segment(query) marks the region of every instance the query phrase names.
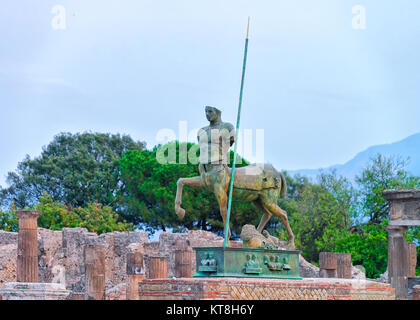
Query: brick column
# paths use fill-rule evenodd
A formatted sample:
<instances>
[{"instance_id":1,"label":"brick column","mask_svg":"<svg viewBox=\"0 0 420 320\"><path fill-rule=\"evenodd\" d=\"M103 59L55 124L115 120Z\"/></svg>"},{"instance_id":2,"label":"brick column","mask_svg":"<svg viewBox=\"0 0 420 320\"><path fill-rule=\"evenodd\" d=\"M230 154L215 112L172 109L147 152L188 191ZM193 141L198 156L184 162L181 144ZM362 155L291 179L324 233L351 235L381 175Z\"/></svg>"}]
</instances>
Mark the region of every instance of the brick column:
<instances>
[{"instance_id":1,"label":"brick column","mask_svg":"<svg viewBox=\"0 0 420 320\"><path fill-rule=\"evenodd\" d=\"M192 264L193 258L193 253L190 244L189 240L177 240L175 244L175 278L192 278L193 262Z\"/></svg>"},{"instance_id":2,"label":"brick column","mask_svg":"<svg viewBox=\"0 0 420 320\"><path fill-rule=\"evenodd\" d=\"M388 270L389 282L391 285L391 287L396 289L396 299L403 299L407 298L408 292L408 246L406 240L405 242L404 234L407 230L407 226L388 226L384 228L388 231Z\"/></svg>"},{"instance_id":3,"label":"brick column","mask_svg":"<svg viewBox=\"0 0 420 320\"><path fill-rule=\"evenodd\" d=\"M167 264L167 260L166 257L162 256L150 256L149 259L149 279L166 278L168 278Z\"/></svg>"},{"instance_id":4,"label":"brick column","mask_svg":"<svg viewBox=\"0 0 420 320\"><path fill-rule=\"evenodd\" d=\"M127 253L127 276L126 299L128 300L139 300L139 282L145 279L144 258L144 253L141 251L137 251L135 252L131 252Z\"/></svg>"},{"instance_id":5,"label":"brick column","mask_svg":"<svg viewBox=\"0 0 420 320\"><path fill-rule=\"evenodd\" d=\"M87 300L105 300L105 258L104 249L102 245L88 244L85 249L85 269L86 288Z\"/></svg>"},{"instance_id":6,"label":"brick column","mask_svg":"<svg viewBox=\"0 0 420 320\"><path fill-rule=\"evenodd\" d=\"M19 219L18 246L17 265L17 282L38 282L38 251L37 228L37 219L42 213L38 211L31 211L24 210L16 212Z\"/></svg>"}]
</instances>

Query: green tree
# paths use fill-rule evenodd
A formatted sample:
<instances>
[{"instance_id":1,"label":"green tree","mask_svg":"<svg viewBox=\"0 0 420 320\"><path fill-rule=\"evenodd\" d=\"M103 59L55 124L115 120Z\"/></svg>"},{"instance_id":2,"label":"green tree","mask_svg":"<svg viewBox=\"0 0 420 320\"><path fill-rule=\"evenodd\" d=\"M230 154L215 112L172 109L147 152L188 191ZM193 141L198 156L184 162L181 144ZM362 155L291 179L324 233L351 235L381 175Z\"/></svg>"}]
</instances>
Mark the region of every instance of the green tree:
<instances>
[{"instance_id":1,"label":"green tree","mask_svg":"<svg viewBox=\"0 0 420 320\"><path fill-rule=\"evenodd\" d=\"M17 232L18 230L18 219L16 215L16 208L13 204L9 210L0 210L0 230L2 230L10 232Z\"/></svg>"},{"instance_id":2,"label":"green tree","mask_svg":"<svg viewBox=\"0 0 420 320\"><path fill-rule=\"evenodd\" d=\"M371 158L368 164L361 174L356 176L355 180L358 186L359 194L357 203L359 215L368 219L370 224L380 224L388 218L389 206L389 202L382 197L382 192L387 189L407 189L420 187L420 178L409 175L405 169L409 161L393 156L386 157L378 153L375 157Z\"/></svg>"},{"instance_id":3,"label":"green tree","mask_svg":"<svg viewBox=\"0 0 420 320\"><path fill-rule=\"evenodd\" d=\"M38 227L54 230L60 230L63 228L86 227L90 232L94 232L98 234L115 231L128 231L133 230L133 226L120 218L118 214L109 206L104 206L96 202L87 204L86 207L74 207L65 204L59 201L54 201L52 197L45 193L39 200L37 204L29 209L42 212L42 214L38 219ZM8 210L0 212L0 229L7 231L18 231L18 219L16 215L16 208L13 206Z\"/></svg>"},{"instance_id":4,"label":"green tree","mask_svg":"<svg viewBox=\"0 0 420 320\"><path fill-rule=\"evenodd\" d=\"M34 210L41 211L42 215L38 219L38 226L44 228L55 230L60 230L65 227L69 228L78 227L82 227L87 228L90 232L94 232L98 234L115 231L128 231L133 230L132 224L120 219L119 215L108 206L104 206L96 202L87 204L86 207L73 207L70 205L66 205L61 202L53 200L51 196L44 194L39 200L38 204L34 206Z\"/></svg>"},{"instance_id":5,"label":"green tree","mask_svg":"<svg viewBox=\"0 0 420 320\"><path fill-rule=\"evenodd\" d=\"M118 210L123 209L118 206L118 199L124 191L124 185L120 179L119 162L122 155L129 149L142 150L145 144L139 142L134 142L129 136L116 134L116 135L97 133L84 133L80 134L62 133L54 137L52 142L43 148L41 155L32 159L28 156L18 164L16 172L9 172L7 178L9 187L0 190L0 196L2 207L9 207L13 203L19 208L35 205L44 192L48 193L54 200L77 206L85 206L89 203L96 201L105 205L109 205Z\"/></svg>"},{"instance_id":6,"label":"green tree","mask_svg":"<svg viewBox=\"0 0 420 320\"><path fill-rule=\"evenodd\" d=\"M312 183L305 177L298 175L294 178L290 177L286 172L286 180L288 183L288 198L279 200L279 204L288 214L291 227L294 232L296 240L295 245L301 250L304 257L310 261L314 262L318 261L319 251L334 251L336 240L340 238L343 232L347 232L350 222L350 215L352 204L354 197L354 191L347 180L342 177L338 177L335 171L328 173L321 173L318 177L318 183ZM277 231L281 238L286 239L285 228L282 225Z\"/></svg>"},{"instance_id":7,"label":"green tree","mask_svg":"<svg viewBox=\"0 0 420 320\"><path fill-rule=\"evenodd\" d=\"M420 188L420 178L412 176L405 170L408 161L395 157L386 157L379 154L372 158L360 174L355 177L355 187L345 179L337 176L335 172L329 173L321 173L316 182L312 183L305 177L299 176L291 177L286 175L289 189L288 194L289 198L280 200L280 206L288 212L290 223L296 237L296 244L302 251L306 259L316 263L320 251L341 252L347 252L352 254L353 264L362 264L365 268L368 277L375 278L385 271L387 266L387 232L383 227L387 225L389 208L388 203L382 196L382 192L387 189ZM419 243L420 239L419 227L410 228L406 236L407 240ZM279 228L279 234L284 238L284 230Z\"/></svg>"},{"instance_id":8,"label":"green tree","mask_svg":"<svg viewBox=\"0 0 420 320\"><path fill-rule=\"evenodd\" d=\"M358 187L358 196L355 202L357 223L352 227L350 235L344 235L342 239L338 242L336 250L345 250L344 252L352 253L352 259L354 263L360 263L365 267L368 277L376 277L385 271L387 266L387 232L382 228L388 224L389 204L382 196L383 191L389 189L403 189L420 188L420 177L416 177L409 174L405 169L408 163L408 159L406 160L393 156L385 156L378 154L372 158L360 175L357 175L355 179ZM411 228L406 236L407 240L419 243L420 237L419 227Z\"/></svg>"},{"instance_id":9,"label":"green tree","mask_svg":"<svg viewBox=\"0 0 420 320\"><path fill-rule=\"evenodd\" d=\"M383 228L387 223L383 223L379 225L375 224L365 224L354 230L358 230L355 232L342 234L341 238L338 238L334 245L334 252L341 252L350 253L352 257L352 261L354 265L363 265L366 271L366 277L375 279L379 277L387 268L388 243L387 239L388 235L386 230Z\"/></svg>"}]
</instances>

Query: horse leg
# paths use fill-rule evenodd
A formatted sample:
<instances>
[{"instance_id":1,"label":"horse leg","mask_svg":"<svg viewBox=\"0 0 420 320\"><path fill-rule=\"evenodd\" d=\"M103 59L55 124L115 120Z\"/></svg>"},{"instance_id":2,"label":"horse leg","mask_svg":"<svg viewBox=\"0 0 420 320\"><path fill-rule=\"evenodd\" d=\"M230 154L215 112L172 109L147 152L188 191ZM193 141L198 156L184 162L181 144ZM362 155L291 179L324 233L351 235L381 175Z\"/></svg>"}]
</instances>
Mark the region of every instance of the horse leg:
<instances>
[{"instance_id":1,"label":"horse leg","mask_svg":"<svg viewBox=\"0 0 420 320\"><path fill-rule=\"evenodd\" d=\"M287 213L282 209L275 203L270 202L270 203L264 202L266 203L263 203L264 207L277 217L279 217L285 227L288 234L289 240L289 244L288 242L289 249L293 249L295 248L294 241L294 235L290 227L288 220Z\"/></svg>"},{"instance_id":2,"label":"horse leg","mask_svg":"<svg viewBox=\"0 0 420 320\"><path fill-rule=\"evenodd\" d=\"M182 193L183 187L184 185L189 186L195 188L200 188L202 187L200 175L196 177L188 178L182 178L178 179L177 184L177 189L175 203L175 211L181 221L184 217L185 215L185 211L182 207L181 209L182 197Z\"/></svg>"},{"instance_id":3,"label":"horse leg","mask_svg":"<svg viewBox=\"0 0 420 320\"><path fill-rule=\"evenodd\" d=\"M257 231L261 233L263 230L266 224L271 218L272 214L260 203L260 200L255 200L257 201L253 201L254 205L260 210L264 213L261 219L257 228Z\"/></svg>"},{"instance_id":4,"label":"horse leg","mask_svg":"<svg viewBox=\"0 0 420 320\"><path fill-rule=\"evenodd\" d=\"M226 230L227 218L227 201L228 199L226 191L222 188L215 188L214 192L218 202L220 210L220 213L222 217L224 226L224 231ZM227 238L229 241L231 234L230 228L228 225L228 233Z\"/></svg>"}]
</instances>

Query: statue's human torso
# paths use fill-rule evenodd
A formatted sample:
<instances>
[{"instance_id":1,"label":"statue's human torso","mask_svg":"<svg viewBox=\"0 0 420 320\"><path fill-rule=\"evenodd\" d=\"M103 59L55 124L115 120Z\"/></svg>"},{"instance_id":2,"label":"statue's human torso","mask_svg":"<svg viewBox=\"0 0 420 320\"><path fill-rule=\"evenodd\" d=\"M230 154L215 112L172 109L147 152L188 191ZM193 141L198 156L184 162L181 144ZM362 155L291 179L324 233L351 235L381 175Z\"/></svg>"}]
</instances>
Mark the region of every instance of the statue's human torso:
<instances>
[{"instance_id":1,"label":"statue's human torso","mask_svg":"<svg viewBox=\"0 0 420 320\"><path fill-rule=\"evenodd\" d=\"M212 125L201 128L198 132L198 141L200 149L200 158L199 160L200 164L228 164L228 151L234 139L235 135L235 131L233 125L225 122L221 122L215 125Z\"/></svg>"}]
</instances>

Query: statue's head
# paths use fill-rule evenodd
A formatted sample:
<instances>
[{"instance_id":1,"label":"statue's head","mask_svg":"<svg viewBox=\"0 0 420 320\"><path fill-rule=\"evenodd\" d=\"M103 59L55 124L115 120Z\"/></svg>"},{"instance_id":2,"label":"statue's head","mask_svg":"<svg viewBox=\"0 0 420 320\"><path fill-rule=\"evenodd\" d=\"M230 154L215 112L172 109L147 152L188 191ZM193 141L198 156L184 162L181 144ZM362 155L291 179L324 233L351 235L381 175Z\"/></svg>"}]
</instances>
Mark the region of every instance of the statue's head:
<instances>
[{"instance_id":1,"label":"statue's head","mask_svg":"<svg viewBox=\"0 0 420 320\"><path fill-rule=\"evenodd\" d=\"M221 118L221 111L218 109L214 107L208 106L205 107L206 116L208 121L213 121L220 120Z\"/></svg>"}]
</instances>

